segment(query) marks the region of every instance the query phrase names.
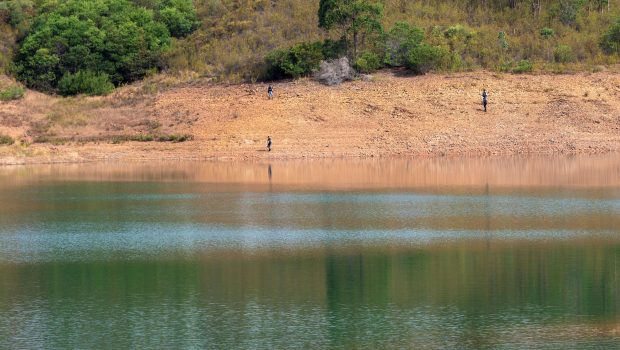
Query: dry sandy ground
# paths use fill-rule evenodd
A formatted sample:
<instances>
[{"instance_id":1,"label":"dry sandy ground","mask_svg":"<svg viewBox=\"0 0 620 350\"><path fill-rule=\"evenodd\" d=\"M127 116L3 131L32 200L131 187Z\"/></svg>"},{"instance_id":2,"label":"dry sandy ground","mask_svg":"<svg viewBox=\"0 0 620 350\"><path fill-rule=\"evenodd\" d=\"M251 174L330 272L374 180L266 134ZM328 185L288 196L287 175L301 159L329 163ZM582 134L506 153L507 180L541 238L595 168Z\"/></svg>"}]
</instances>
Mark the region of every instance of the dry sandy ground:
<instances>
[{"instance_id":1,"label":"dry sandy ground","mask_svg":"<svg viewBox=\"0 0 620 350\"><path fill-rule=\"evenodd\" d=\"M275 99L267 100L265 84L214 85L199 81L167 88L159 80L123 88L108 97L60 99L28 91L24 100L0 103L0 134L8 134L20 141L11 146L0 146L0 164L20 163L105 160L165 159L282 159L346 157L526 154L594 154L620 151L620 74L607 72L566 75L515 75L480 72L445 75L399 76L397 72L383 72L375 75L371 81L357 81L330 88L308 80L274 84ZM112 143L113 135L192 134L195 140L181 143L137 142ZM480 93L484 87L489 91L489 113L482 112ZM273 136L274 150L266 153L264 146L267 135ZM42 137L48 142L31 144Z\"/></svg>"}]
</instances>

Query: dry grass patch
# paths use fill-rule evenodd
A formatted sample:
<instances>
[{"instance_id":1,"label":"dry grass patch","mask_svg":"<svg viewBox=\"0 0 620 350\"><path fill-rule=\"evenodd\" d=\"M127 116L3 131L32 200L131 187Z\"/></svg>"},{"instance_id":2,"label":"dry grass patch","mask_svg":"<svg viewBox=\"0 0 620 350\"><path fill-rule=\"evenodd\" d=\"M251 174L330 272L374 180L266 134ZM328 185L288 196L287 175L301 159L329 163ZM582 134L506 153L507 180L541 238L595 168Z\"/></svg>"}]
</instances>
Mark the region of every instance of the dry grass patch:
<instances>
[{"instance_id":1,"label":"dry grass patch","mask_svg":"<svg viewBox=\"0 0 620 350\"><path fill-rule=\"evenodd\" d=\"M11 136L0 134L0 145L12 145L15 141Z\"/></svg>"}]
</instances>

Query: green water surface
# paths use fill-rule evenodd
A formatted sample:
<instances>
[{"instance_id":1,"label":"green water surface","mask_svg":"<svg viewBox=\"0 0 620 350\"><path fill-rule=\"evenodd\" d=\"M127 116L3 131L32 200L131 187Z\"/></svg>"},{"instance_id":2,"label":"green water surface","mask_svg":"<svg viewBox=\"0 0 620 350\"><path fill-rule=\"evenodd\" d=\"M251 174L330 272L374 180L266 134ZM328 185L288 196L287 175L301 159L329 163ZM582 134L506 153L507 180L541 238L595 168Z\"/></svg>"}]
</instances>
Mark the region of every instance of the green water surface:
<instances>
[{"instance_id":1,"label":"green water surface","mask_svg":"<svg viewBox=\"0 0 620 350\"><path fill-rule=\"evenodd\" d=\"M297 173L284 177L288 165L246 164L229 165L231 173L223 179L214 175L195 176L209 171L196 165L166 164L115 168L114 174L99 167L0 169L0 349L380 349L620 349L620 191L618 166L599 166L604 175L595 183L575 179L581 163L568 160L552 163L559 168L550 179L540 182L543 170L530 169L528 182L521 175L514 184L495 184L483 164L478 180L466 185L439 181L430 186L396 180L412 176L410 163L369 163L380 172L368 178L346 178L347 164L309 163L311 168L332 166L341 170L328 178L343 177L337 185L321 186L320 181L300 181ZM383 182L380 170L390 166L390 175ZM587 171L596 171L597 162L585 165ZM249 172L257 175L224 179ZM348 181L359 184L347 189ZM216 163L205 167L219 169Z\"/></svg>"}]
</instances>

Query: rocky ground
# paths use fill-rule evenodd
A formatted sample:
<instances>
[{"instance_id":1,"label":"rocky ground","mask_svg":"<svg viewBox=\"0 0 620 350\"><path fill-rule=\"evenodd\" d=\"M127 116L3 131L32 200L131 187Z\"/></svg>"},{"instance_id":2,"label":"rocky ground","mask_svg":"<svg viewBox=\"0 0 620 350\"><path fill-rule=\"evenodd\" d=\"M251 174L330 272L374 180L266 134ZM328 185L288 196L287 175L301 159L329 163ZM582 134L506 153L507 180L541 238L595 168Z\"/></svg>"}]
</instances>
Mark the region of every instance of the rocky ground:
<instances>
[{"instance_id":1,"label":"rocky ground","mask_svg":"<svg viewBox=\"0 0 620 350\"><path fill-rule=\"evenodd\" d=\"M267 100L265 84L215 85L199 80L181 84L172 84L161 78L122 88L107 97L57 98L30 91L20 101L0 102L0 134L12 136L17 142L11 146L0 146L0 164L72 161L159 159L286 159L342 157L525 154L594 154L620 151L620 74L607 72L560 75L515 75L481 72L442 75L408 76L386 70L367 79L330 87L308 80L274 83L275 99ZM489 91L489 112L482 111L480 93L484 87ZM194 138L185 142L158 142L157 138L174 139L182 136ZM267 153L264 146L268 135L274 139L274 150Z\"/></svg>"}]
</instances>

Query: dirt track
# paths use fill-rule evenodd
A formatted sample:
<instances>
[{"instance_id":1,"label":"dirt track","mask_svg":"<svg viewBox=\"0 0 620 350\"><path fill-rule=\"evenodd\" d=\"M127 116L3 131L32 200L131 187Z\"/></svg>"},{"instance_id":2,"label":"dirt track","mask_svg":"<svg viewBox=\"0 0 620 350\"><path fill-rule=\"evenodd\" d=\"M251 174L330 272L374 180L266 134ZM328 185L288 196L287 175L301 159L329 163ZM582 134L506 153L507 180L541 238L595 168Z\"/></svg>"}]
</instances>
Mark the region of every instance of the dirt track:
<instances>
[{"instance_id":1,"label":"dirt track","mask_svg":"<svg viewBox=\"0 0 620 350\"><path fill-rule=\"evenodd\" d=\"M0 104L0 132L11 135L27 144L34 128L46 120L49 136L79 140L21 146L0 146L0 163L118 159L270 159L342 157L523 154L573 153L590 154L620 151L620 75L608 72L570 75L503 75L487 72L411 77L396 76L392 71L375 74L373 81L356 81L336 87L327 87L308 80L275 84L275 100L266 100L266 85L213 85L197 82L151 94L137 94L138 87L128 87L106 98L84 98L75 103L82 107L65 109L64 115L50 117L49 106L67 105L66 101L29 92L24 100ZM104 140L106 135L150 133L188 133L194 135L194 141L176 144L152 142L140 143L82 142L87 138L96 136ZM484 87L489 91L489 113L482 112L480 93ZM274 140L274 152L265 152L264 143L269 134Z\"/></svg>"}]
</instances>

